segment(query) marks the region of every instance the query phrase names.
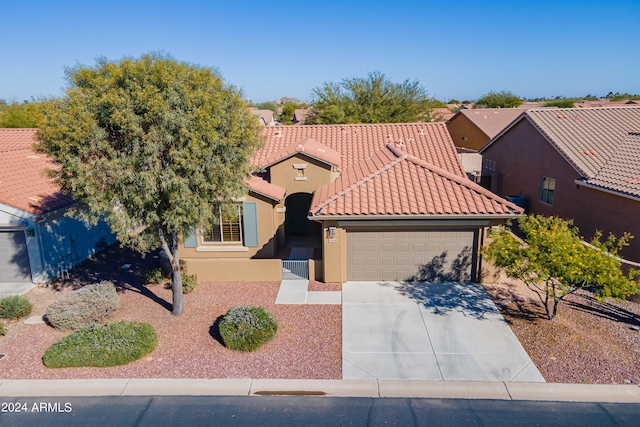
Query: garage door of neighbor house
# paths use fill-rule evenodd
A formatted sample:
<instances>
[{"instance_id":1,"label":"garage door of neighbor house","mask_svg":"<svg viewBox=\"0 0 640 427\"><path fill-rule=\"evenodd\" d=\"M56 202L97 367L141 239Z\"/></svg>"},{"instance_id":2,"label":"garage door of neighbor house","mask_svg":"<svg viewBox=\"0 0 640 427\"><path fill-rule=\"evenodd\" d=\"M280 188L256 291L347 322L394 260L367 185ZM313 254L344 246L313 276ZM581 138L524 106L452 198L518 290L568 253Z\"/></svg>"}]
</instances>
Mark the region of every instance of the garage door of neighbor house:
<instances>
[{"instance_id":1,"label":"garage door of neighbor house","mask_svg":"<svg viewBox=\"0 0 640 427\"><path fill-rule=\"evenodd\" d=\"M352 281L389 280L406 280L412 278L419 280L434 281L471 280L474 240L474 231L347 231L347 279Z\"/></svg>"},{"instance_id":2,"label":"garage door of neighbor house","mask_svg":"<svg viewBox=\"0 0 640 427\"><path fill-rule=\"evenodd\" d=\"M9 232L0 232L0 283L19 282L31 282L31 274L28 254L26 244L24 231L11 231Z\"/></svg>"}]
</instances>

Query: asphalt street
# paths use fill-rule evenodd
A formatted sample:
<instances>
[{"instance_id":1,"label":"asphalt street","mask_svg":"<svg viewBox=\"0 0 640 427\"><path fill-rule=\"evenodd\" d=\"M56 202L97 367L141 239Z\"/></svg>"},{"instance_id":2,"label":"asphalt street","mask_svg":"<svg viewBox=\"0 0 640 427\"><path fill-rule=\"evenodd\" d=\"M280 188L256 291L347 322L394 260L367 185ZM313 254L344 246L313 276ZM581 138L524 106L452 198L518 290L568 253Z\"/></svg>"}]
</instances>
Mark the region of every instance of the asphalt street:
<instances>
[{"instance_id":1,"label":"asphalt street","mask_svg":"<svg viewBox=\"0 0 640 427\"><path fill-rule=\"evenodd\" d=\"M286 396L138 396L112 397L56 397L0 398L0 425L4 427L21 426L100 426L137 427L154 426L276 426L473 426L640 426L640 403L584 403L455 399L377 398Z\"/></svg>"}]
</instances>

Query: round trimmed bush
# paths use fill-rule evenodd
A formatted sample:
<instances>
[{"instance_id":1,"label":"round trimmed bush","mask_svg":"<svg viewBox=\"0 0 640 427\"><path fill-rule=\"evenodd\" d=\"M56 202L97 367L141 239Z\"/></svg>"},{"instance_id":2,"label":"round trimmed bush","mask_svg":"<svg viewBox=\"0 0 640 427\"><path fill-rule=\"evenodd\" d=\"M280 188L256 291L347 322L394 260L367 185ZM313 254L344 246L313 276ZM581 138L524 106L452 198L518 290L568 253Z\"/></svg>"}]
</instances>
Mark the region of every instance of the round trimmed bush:
<instances>
[{"instance_id":1,"label":"round trimmed bush","mask_svg":"<svg viewBox=\"0 0 640 427\"><path fill-rule=\"evenodd\" d=\"M32 307L28 299L22 296L16 296L11 296L0 299L0 318L15 320L31 315Z\"/></svg>"},{"instance_id":2,"label":"round trimmed bush","mask_svg":"<svg viewBox=\"0 0 640 427\"><path fill-rule=\"evenodd\" d=\"M119 299L115 287L112 282L105 281L87 286L72 292L53 303L47 309L45 315L48 323L56 329L63 331L78 329L96 323L100 323L114 313L119 306Z\"/></svg>"},{"instance_id":3,"label":"round trimmed bush","mask_svg":"<svg viewBox=\"0 0 640 427\"><path fill-rule=\"evenodd\" d=\"M272 339L276 334L278 328L278 324L276 318L262 307L248 306L232 307L223 317L219 324L219 332L225 346L235 350L246 351L252 351L257 349Z\"/></svg>"},{"instance_id":4,"label":"round trimmed bush","mask_svg":"<svg viewBox=\"0 0 640 427\"><path fill-rule=\"evenodd\" d=\"M151 353L157 345L158 341L157 333L151 324L121 321L114 323L108 323L104 325L94 324L77 330L66 337L50 346L43 355L43 363L50 368L79 367L106 367L127 364Z\"/></svg>"}]
</instances>

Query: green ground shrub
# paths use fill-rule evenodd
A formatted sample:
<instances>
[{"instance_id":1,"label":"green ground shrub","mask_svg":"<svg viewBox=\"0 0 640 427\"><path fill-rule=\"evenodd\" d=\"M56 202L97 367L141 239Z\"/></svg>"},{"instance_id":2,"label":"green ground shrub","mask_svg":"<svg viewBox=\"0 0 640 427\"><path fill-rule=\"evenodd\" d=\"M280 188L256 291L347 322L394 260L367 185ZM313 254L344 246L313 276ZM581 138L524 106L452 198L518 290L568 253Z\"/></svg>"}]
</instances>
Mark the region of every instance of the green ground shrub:
<instances>
[{"instance_id":1,"label":"green ground shrub","mask_svg":"<svg viewBox=\"0 0 640 427\"><path fill-rule=\"evenodd\" d=\"M162 283L165 279L161 269L159 268L153 268L145 272L144 276L144 280L145 284L149 285L150 284L157 284Z\"/></svg>"},{"instance_id":2,"label":"green ground shrub","mask_svg":"<svg viewBox=\"0 0 640 427\"><path fill-rule=\"evenodd\" d=\"M16 296L11 296L0 299L0 318L15 320L31 315L32 306L28 299L22 296Z\"/></svg>"},{"instance_id":3,"label":"green ground shrub","mask_svg":"<svg viewBox=\"0 0 640 427\"><path fill-rule=\"evenodd\" d=\"M0 322L0 336L2 336L6 335L6 331L4 322Z\"/></svg>"},{"instance_id":4,"label":"green ground shrub","mask_svg":"<svg viewBox=\"0 0 640 427\"><path fill-rule=\"evenodd\" d=\"M232 307L223 317L219 324L219 332L225 346L235 350L248 351L252 351L257 349L272 339L276 334L278 328L278 324L276 318L262 307L250 306Z\"/></svg>"},{"instance_id":5,"label":"green ground shrub","mask_svg":"<svg viewBox=\"0 0 640 427\"><path fill-rule=\"evenodd\" d=\"M197 275L193 274L194 275L186 274L182 274L182 278L183 294L187 294L193 291L195 288L197 284Z\"/></svg>"},{"instance_id":6,"label":"green ground shrub","mask_svg":"<svg viewBox=\"0 0 640 427\"><path fill-rule=\"evenodd\" d=\"M96 323L100 323L113 314L119 306L119 299L113 283L106 281L90 285L72 292L53 303L47 309L45 315L49 324L55 328L62 331L78 329Z\"/></svg>"},{"instance_id":7,"label":"green ground shrub","mask_svg":"<svg viewBox=\"0 0 640 427\"><path fill-rule=\"evenodd\" d=\"M106 367L126 364L145 356L154 350L158 342L157 332L150 324L122 321L114 323L108 323L104 325L94 324L77 330L71 334L50 346L43 355L43 363L50 368L79 367Z\"/></svg>"}]
</instances>

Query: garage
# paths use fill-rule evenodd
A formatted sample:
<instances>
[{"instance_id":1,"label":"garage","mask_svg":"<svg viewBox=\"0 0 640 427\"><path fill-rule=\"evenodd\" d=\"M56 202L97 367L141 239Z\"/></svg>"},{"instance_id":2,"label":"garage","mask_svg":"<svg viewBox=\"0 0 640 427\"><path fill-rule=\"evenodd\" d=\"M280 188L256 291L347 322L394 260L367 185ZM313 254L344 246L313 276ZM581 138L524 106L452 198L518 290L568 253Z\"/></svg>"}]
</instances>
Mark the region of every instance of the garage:
<instances>
[{"instance_id":1,"label":"garage","mask_svg":"<svg viewBox=\"0 0 640 427\"><path fill-rule=\"evenodd\" d=\"M449 281L472 280L472 272L475 235L475 230L449 230L443 231L421 230L347 230L347 281L404 280L412 279L430 281Z\"/></svg>"},{"instance_id":2,"label":"garage","mask_svg":"<svg viewBox=\"0 0 640 427\"><path fill-rule=\"evenodd\" d=\"M2 231L0 234L0 267L0 283L12 283L31 282L31 273L24 231Z\"/></svg>"}]
</instances>

